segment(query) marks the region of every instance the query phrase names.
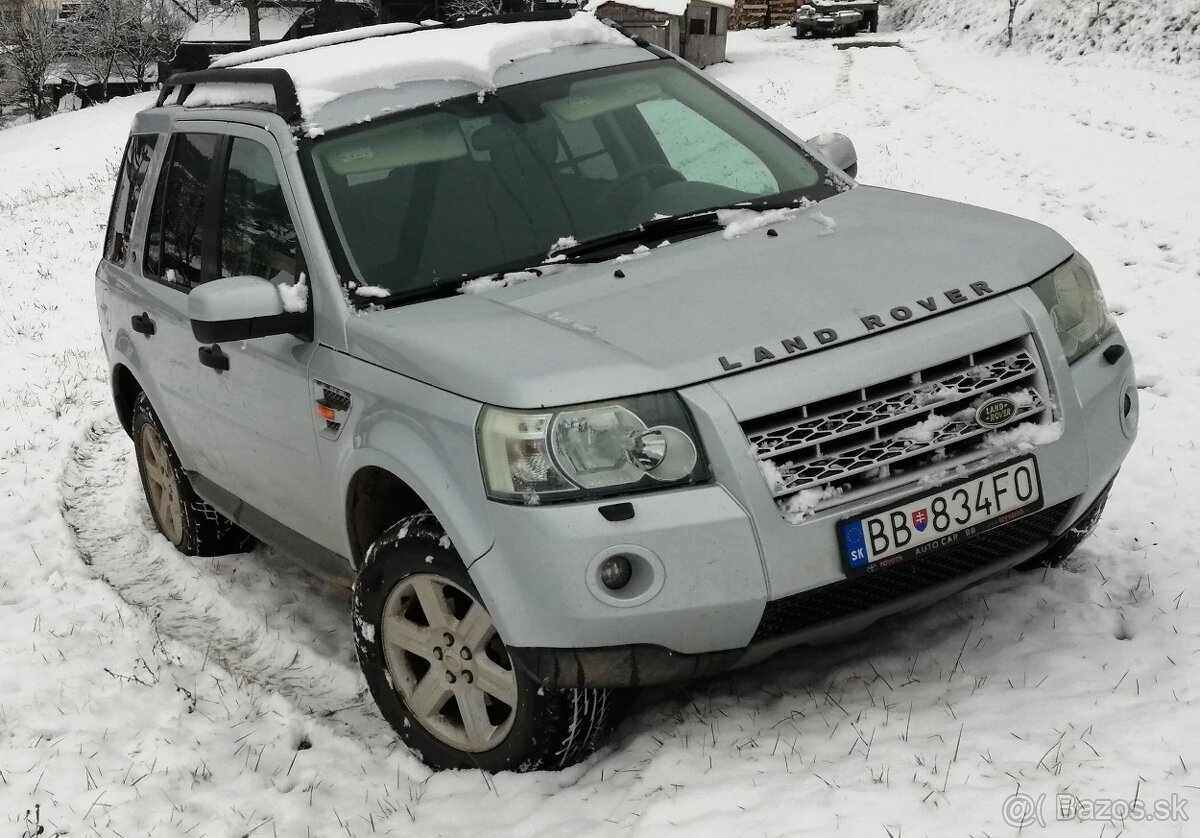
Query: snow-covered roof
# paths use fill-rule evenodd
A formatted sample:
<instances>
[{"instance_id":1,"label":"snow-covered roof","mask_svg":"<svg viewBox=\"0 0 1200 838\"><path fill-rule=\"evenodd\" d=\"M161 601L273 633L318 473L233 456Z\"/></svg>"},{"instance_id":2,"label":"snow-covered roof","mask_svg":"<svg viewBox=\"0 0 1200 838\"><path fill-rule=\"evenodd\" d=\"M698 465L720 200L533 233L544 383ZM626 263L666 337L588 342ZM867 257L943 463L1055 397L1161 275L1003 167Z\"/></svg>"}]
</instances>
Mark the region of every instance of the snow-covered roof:
<instances>
[{"instance_id":1,"label":"snow-covered roof","mask_svg":"<svg viewBox=\"0 0 1200 838\"><path fill-rule=\"evenodd\" d=\"M302 114L310 121L323 106L347 94L367 89L396 87L410 82L443 80L465 82L483 91L494 89L497 70L511 62L550 52L556 48L589 44L630 45L630 39L588 14L577 14L568 19L510 24L491 23L459 28L439 27L383 35L346 42L345 37L315 36L223 58L213 66L285 69L294 81ZM189 105L218 104L207 99L203 85L186 100Z\"/></svg>"},{"instance_id":2,"label":"snow-covered roof","mask_svg":"<svg viewBox=\"0 0 1200 838\"><path fill-rule=\"evenodd\" d=\"M212 62L210 66L214 68L222 68L244 65L248 63L327 46L385 35L406 33L419 28L419 24L407 22L374 25L304 37L258 47L222 56Z\"/></svg>"},{"instance_id":3,"label":"snow-covered roof","mask_svg":"<svg viewBox=\"0 0 1200 838\"><path fill-rule=\"evenodd\" d=\"M52 85L67 83L88 86L101 83L101 79L95 72L82 66L77 62L58 62L47 67L46 83ZM142 80L137 78L125 68L117 67L108 75L107 82L113 84L153 83L158 81L157 64L150 64L145 69ZM0 45L0 52L5 49Z\"/></svg>"},{"instance_id":4,"label":"snow-covered roof","mask_svg":"<svg viewBox=\"0 0 1200 838\"><path fill-rule=\"evenodd\" d=\"M621 5L673 16L683 16L690 4L690 0L608 0L612 3L617 3ZM732 9L735 4L735 0L703 0L703 2ZM610 3L606 2L601 5L600 10ZM603 11L599 15L603 18Z\"/></svg>"},{"instance_id":5,"label":"snow-covered roof","mask_svg":"<svg viewBox=\"0 0 1200 838\"><path fill-rule=\"evenodd\" d=\"M249 17L245 8L237 7L208 12L201 20L190 26L183 39L184 43L249 43ZM260 9L259 16L260 36L262 41L280 41L303 13L304 9L265 7Z\"/></svg>"},{"instance_id":6,"label":"snow-covered roof","mask_svg":"<svg viewBox=\"0 0 1200 838\"><path fill-rule=\"evenodd\" d=\"M620 5L673 16L683 16L689 4L688 0L611 0ZM612 4L605 3L601 8Z\"/></svg>"}]
</instances>

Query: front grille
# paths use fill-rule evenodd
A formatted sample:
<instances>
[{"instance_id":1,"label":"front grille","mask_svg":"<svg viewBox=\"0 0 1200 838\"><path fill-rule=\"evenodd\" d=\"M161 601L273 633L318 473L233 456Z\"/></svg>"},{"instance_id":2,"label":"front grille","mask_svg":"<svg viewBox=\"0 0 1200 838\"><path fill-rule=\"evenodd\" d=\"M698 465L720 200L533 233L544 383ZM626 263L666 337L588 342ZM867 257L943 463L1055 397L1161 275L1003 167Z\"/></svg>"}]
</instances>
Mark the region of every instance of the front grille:
<instances>
[{"instance_id":1,"label":"front grille","mask_svg":"<svg viewBox=\"0 0 1200 838\"><path fill-rule=\"evenodd\" d=\"M987 434L1023 423L1049 424L1053 419L1047 383L1031 340L1026 336L899 377L745 423L743 429L775 499L786 516L804 515L914 481L933 468L951 468L981 456ZM999 427L984 427L975 420L977 406L996 396L1011 397L1018 411Z\"/></svg>"},{"instance_id":2,"label":"front grille","mask_svg":"<svg viewBox=\"0 0 1200 838\"><path fill-rule=\"evenodd\" d=\"M891 567L883 568L768 603L754 637L756 641L780 636L869 609L954 579L1045 541L1065 517L1074 501L1069 500L995 528L963 542Z\"/></svg>"}]
</instances>

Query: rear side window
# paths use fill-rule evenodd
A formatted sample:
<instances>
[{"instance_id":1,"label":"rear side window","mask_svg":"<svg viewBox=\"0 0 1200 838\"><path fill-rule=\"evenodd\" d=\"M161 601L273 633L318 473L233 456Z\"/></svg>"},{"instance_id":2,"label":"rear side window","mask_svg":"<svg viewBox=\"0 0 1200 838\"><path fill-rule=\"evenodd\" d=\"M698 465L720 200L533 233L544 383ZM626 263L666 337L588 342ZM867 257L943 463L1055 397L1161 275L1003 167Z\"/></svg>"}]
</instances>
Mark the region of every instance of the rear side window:
<instances>
[{"instance_id":1,"label":"rear side window","mask_svg":"<svg viewBox=\"0 0 1200 838\"><path fill-rule=\"evenodd\" d=\"M150 167L157 141L157 135L135 135L130 138L125 151L111 209L104 252L104 259L117 264L124 264L127 256L127 249L138 204Z\"/></svg>"},{"instance_id":2,"label":"rear side window","mask_svg":"<svg viewBox=\"0 0 1200 838\"><path fill-rule=\"evenodd\" d=\"M177 134L172 138L167 161L157 187L148 230L145 263L145 272L149 275L189 289L202 281L205 216L215 153L219 138L216 134Z\"/></svg>"},{"instance_id":3,"label":"rear side window","mask_svg":"<svg viewBox=\"0 0 1200 838\"><path fill-rule=\"evenodd\" d=\"M265 146L252 140L232 138L223 194L220 275L224 277L248 275L262 277L277 283L292 283L297 275L297 238L272 155Z\"/></svg>"}]
</instances>

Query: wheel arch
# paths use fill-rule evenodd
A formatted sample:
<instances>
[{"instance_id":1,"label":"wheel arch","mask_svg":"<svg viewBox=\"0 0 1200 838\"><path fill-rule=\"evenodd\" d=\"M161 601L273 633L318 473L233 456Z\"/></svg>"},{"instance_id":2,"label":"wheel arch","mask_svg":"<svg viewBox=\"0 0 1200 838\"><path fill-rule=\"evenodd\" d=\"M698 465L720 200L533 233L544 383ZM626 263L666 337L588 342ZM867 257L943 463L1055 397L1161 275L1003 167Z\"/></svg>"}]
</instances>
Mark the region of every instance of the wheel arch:
<instances>
[{"instance_id":1,"label":"wheel arch","mask_svg":"<svg viewBox=\"0 0 1200 838\"><path fill-rule=\"evenodd\" d=\"M386 530L402 518L428 509L446 533L462 559L468 566L490 549L493 539L489 521L471 513L460 498L453 497L450 481L444 480L445 496L430 489L428 484L397 462L379 458L356 465L347 483L344 495L346 532L352 564L356 568L360 567L368 548Z\"/></svg>"},{"instance_id":2,"label":"wheel arch","mask_svg":"<svg viewBox=\"0 0 1200 838\"><path fill-rule=\"evenodd\" d=\"M141 384L128 367L124 363L119 363L114 367L111 377L111 382L114 406L119 420L126 433L132 435L132 421L133 407L137 398L144 390Z\"/></svg>"}]
</instances>

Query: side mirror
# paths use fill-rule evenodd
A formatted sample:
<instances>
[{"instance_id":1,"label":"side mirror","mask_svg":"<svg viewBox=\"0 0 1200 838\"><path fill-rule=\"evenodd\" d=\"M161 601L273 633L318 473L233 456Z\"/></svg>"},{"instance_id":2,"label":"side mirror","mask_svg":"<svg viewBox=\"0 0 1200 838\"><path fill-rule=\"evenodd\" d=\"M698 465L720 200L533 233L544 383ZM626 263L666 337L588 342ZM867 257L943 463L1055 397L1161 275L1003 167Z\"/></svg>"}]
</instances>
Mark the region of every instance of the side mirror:
<instances>
[{"instance_id":1,"label":"side mirror","mask_svg":"<svg viewBox=\"0 0 1200 838\"><path fill-rule=\"evenodd\" d=\"M808 144L829 162L852 177L857 177L857 155L852 141L845 135L838 133L823 133L808 140Z\"/></svg>"},{"instance_id":2,"label":"side mirror","mask_svg":"<svg viewBox=\"0 0 1200 838\"><path fill-rule=\"evenodd\" d=\"M302 333L310 329L311 317L306 313L293 313L285 311L279 289L271 282L261 277L249 276L238 276L214 280L192 288L188 298L188 314L195 338L202 343L230 342L281 334Z\"/></svg>"}]
</instances>

